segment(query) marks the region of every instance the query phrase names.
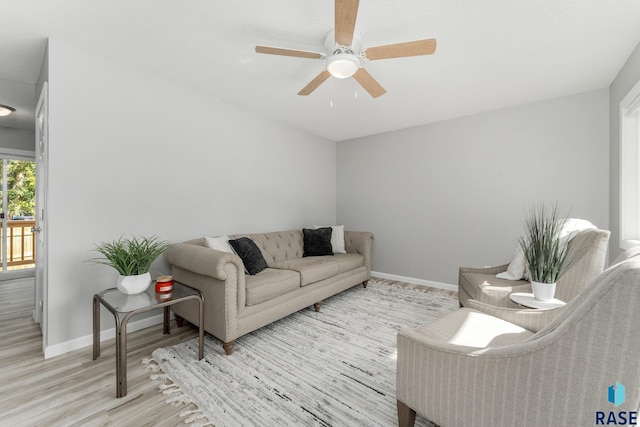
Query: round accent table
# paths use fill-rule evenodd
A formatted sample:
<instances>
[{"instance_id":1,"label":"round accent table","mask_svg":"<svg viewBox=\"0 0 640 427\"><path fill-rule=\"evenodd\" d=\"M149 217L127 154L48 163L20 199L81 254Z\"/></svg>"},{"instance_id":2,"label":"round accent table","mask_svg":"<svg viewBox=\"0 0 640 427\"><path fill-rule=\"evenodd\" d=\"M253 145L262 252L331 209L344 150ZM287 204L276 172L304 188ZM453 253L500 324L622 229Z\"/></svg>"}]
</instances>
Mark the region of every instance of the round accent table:
<instances>
[{"instance_id":1,"label":"round accent table","mask_svg":"<svg viewBox=\"0 0 640 427\"><path fill-rule=\"evenodd\" d=\"M509 296L511 300L515 303L529 308L542 309L551 309L560 307L566 305L565 302L555 298L551 300L547 301L542 301L535 299L533 293L511 293Z\"/></svg>"}]
</instances>

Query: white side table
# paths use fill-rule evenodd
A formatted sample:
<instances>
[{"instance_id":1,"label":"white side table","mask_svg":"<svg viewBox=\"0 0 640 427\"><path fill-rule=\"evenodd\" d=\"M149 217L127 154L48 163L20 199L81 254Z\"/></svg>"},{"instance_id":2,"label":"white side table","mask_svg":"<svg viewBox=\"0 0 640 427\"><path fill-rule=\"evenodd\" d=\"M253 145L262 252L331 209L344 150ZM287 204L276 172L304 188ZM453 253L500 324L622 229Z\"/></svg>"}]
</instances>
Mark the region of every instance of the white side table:
<instances>
[{"instance_id":1,"label":"white side table","mask_svg":"<svg viewBox=\"0 0 640 427\"><path fill-rule=\"evenodd\" d=\"M509 296L511 300L515 303L529 308L542 309L551 309L560 307L566 305L565 302L555 298L549 301L541 301L534 298L533 293L511 293Z\"/></svg>"}]
</instances>

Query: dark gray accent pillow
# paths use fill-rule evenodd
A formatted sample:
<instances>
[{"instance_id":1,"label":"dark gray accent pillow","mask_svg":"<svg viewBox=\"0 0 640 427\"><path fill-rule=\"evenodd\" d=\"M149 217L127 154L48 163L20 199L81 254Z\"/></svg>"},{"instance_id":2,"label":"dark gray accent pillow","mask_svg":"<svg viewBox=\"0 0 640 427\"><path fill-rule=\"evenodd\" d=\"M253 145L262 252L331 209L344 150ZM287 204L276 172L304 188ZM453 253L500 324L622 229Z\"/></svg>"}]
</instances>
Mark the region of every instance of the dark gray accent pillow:
<instances>
[{"instance_id":1,"label":"dark gray accent pillow","mask_svg":"<svg viewBox=\"0 0 640 427\"><path fill-rule=\"evenodd\" d=\"M237 254L243 261L246 271L250 275L255 275L268 267L267 263L264 258L260 250L253 240L246 237L242 237L234 240L229 240L229 243Z\"/></svg>"},{"instance_id":2,"label":"dark gray accent pillow","mask_svg":"<svg viewBox=\"0 0 640 427\"><path fill-rule=\"evenodd\" d=\"M333 251L331 243L332 229L331 227L322 227L324 228L312 229L303 228L303 236L304 250L303 257L316 256L333 255Z\"/></svg>"}]
</instances>

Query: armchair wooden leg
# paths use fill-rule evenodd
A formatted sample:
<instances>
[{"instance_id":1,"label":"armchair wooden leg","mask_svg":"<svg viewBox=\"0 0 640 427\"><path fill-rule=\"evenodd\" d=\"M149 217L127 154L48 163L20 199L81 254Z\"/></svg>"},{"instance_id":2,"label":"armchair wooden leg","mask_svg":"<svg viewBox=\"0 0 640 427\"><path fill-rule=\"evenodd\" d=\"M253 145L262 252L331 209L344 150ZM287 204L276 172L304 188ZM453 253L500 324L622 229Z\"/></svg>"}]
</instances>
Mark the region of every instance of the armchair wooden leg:
<instances>
[{"instance_id":1,"label":"armchair wooden leg","mask_svg":"<svg viewBox=\"0 0 640 427\"><path fill-rule=\"evenodd\" d=\"M315 303L314 304L314 308L316 312L320 312L321 310L322 301L320 301Z\"/></svg>"},{"instance_id":2,"label":"armchair wooden leg","mask_svg":"<svg viewBox=\"0 0 640 427\"><path fill-rule=\"evenodd\" d=\"M363 287L366 288L367 288L368 283L368 279L367 281L362 282Z\"/></svg>"},{"instance_id":3,"label":"armchair wooden leg","mask_svg":"<svg viewBox=\"0 0 640 427\"><path fill-rule=\"evenodd\" d=\"M222 345L226 355L232 355L233 353L233 349L235 342L236 341L231 341L229 342L223 342Z\"/></svg>"},{"instance_id":4,"label":"armchair wooden leg","mask_svg":"<svg viewBox=\"0 0 640 427\"><path fill-rule=\"evenodd\" d=\"M416 412L401 401L397 400L398 424L399 427L413 427L415 423Z\"/></svg>"}]
</instances>

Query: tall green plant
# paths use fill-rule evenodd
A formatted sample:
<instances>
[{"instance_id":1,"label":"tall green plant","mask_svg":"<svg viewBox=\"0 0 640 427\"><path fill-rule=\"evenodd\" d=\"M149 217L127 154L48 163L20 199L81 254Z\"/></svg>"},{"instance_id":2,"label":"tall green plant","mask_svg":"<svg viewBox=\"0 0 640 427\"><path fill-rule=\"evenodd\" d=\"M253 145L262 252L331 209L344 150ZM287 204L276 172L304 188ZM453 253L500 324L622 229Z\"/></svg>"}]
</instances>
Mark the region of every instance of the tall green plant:
<instances>
[{"instance_id":1,"label":"tall green plant","mask_svg":"<svg viewBox=\"0 0 640 427\"><path fill-rule=\"evenodd\" d=\"M525 220L526 235L519 240L529 272L531 281L546 283L555 283L570 266L578 260L574 256L569 263L567 257L570 243L559 238L560 232L567 218L560 216L559 208L557 203L549 207L543 203L533 206L527 214Z\"/></svg>"},{"instance_id":2,"label":"tall green plant","mask_svg":"<svg viewBox=\"0 0 640 427\"><path fill-rule=\"evenodd\" d=\"M117 270L122 276L129 276L147 273L153 261L161 255L171 244L166 241L161 241L156 237L139 237L133 236L130 238L125 238L121 237L117 240L112 242L104 242L100 244L96 244L96 251L103 255L104 258L92 258L88 262L110 266Z\"/></svg>"}]
</instances>

